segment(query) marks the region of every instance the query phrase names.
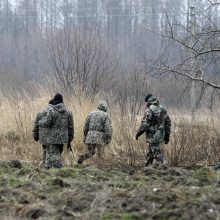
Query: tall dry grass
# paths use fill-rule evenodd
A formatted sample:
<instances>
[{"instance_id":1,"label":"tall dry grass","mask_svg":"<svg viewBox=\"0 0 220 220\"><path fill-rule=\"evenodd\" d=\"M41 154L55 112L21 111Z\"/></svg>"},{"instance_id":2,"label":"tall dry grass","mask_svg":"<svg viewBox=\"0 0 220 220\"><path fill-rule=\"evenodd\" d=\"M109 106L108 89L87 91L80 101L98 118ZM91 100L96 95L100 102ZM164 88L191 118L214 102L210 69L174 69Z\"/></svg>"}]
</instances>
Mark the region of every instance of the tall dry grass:
<instances>
[{"instance_id":1,"label":"tall dry grass","mask_svg":"<svg viewBox=\"0 0 220 220\"><path fill-rule=\"evenodd\" d=\"M20 160L39 163L41 159L42 151L40 143L34 141L32 137L33 121L37 112L47 105L48 102L59 88L35 84L31 88L34 93L25 91L17 93L13 92L6 93L2 91L0 94L0 119L1 123L0 130L0 148L1 160L7 160L18 159ZM219 129L220 125L219 113L216 109L215 114L203 109L197 112L196 119L193 125L190 120L190 114L186 111L169 110L172 121L172 131L170 145L161 145L171 166L177 166L194 165L199 163L210 164L216 163L220 157L219 149L220 145ZM141 116L134 117L128 113L123 115L119 114L121 106L111 102L111 98L109 98L110 112L113 124L113 139L111 144L105 147L105 155L103 163L110 166L133 166L142 165L144 161L147 148L144 135L137 141L133 138L141 120ZM85 149L83 142L83 128L84 122L88 113L96 108L97 102L102 98L99 96L91 98L87 96L79 89L75 96L64 96L65 105L73 112L75 127L75 136L73 144L74 151L73 155L65 150L64 152L63 159L66 164L74 164L79 156Z\"/></svg>"}]
</instances>

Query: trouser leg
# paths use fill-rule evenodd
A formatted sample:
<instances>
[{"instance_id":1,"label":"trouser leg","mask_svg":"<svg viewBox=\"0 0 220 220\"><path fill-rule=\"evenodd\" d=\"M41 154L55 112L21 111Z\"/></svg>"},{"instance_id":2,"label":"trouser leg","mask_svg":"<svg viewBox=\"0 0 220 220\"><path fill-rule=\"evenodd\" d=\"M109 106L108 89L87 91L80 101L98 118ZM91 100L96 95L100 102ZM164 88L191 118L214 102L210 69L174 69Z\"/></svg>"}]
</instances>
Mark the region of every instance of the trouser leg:
<instances>
[{"instance_id":1,"label":"trouser leg","mask_svg":"<svg viewBox=\"0 0 220 220\"><path fill-rule=\"evenodd\" d=\"M46 147L46 154L45 167L48 168L54 167L55 168L60 168L62 167L60 151L59 145L50 145Z\"/></svg>"},{"instance_id":2,"label":"trouser leg","mask_svg":"<svg viewBox=\"0 0 220 220\"><path fill-rule=\"evenodd\" d=\"M60 155L62 154L64 145L63 144L59 144L58 147L59 147Z\"/></svg>"},{"instance_id":3,"label":"trouser leg","mask_svg":"<svg viewBox=\"0 0 220 220\"><path fill-rule=\"evenodd\" d=\"M82 164L84 161L85 160L86 160L92 157L95 153L95 151L96 145L87 145L87 152L79 157L78 162L78 164Z\"/></svg>"},{"instance_id":4,"label":"trouser leg","mask_svg":"<svg viewBox=\"0 0 220 220\"><path fill-rule=\"evenodd\" d=\"M98 145L97 148L97 152L98 158L100 158L101 159L104 155L104 146L100 145Z\"/></svg>"},{"instance_id":5,"label":"trouser leg","mask_svg":"<svg viewBox=\"0 0 220 220\"><path fill-rule=\"evenodd\" d=\"M163 153L161 151L159 143L155 144L150 144L150 147L154 158L161 163L164 163L165 161L165 159Z\"/></svg>"},{"instance_id":6,"label":"trouser leg","mask_svg":"<svg viewBox=\"0 0 220 220\"><path fill-rule=\"evenodd\" d=\"M46 157L46 146L44 145L42 145L43 153L42 161L42 165L46 164L45 163Z\"/></svg>"},{"instance_id":7,"label":"trouser leg","mask_svg":"<svg viewBox=\"0 0 220 220\"><path fill-rule=\"evenodd\" d=\"M145 166L148 166L152 164L154 159L154 156L150 145L149 143L147 154L146 155Z\"/></svg>"}]
</instances>

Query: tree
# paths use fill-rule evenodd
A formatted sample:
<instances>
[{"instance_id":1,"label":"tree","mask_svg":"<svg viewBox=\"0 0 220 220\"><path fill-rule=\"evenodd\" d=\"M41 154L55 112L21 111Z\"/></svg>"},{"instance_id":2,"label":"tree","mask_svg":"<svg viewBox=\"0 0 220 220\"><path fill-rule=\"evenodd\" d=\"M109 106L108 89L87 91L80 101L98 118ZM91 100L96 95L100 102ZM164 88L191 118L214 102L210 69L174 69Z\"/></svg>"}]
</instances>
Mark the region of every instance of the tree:
<instances>
[{"instance_id":1,"label":"tree","mask_svg":"<svg viewBox=\"0 0 220 220\"><path fill-rule=\"evenodd\" d=\"M182 23L172 24L170 19L167 15L169 34L159 35L169 40L169 44L164 47L162 52L156 61L154 59L154 71L156 75L171 74L179 80L185 80L186 84L186 91L195 83L200 92L199 96L197 100L197 105L201 101L204 95L208 92L211 94L211 102L212 102L216 94L219 94L220 84L220 79L219 74L220 68L219 64L220 52L219 36L220 32L216 23L212 16L210 16L208 12L210 8L218 7L218 4L211 3L210 5L203 10L196 11L192 6L191 11L191 17L189 26L183 22ZM179 52L173 57L171 53L173 47ZM181 35L174 31L176 26L180 31ZM204 21L201 23L198 21Z\"/></svg>"},{"instance_id":2,"label":"tree","mask_svg":"<svg viewBox=\"0 0 220 220\"><path fill-rule=\"evenodd\" d=\"M64 91L70 93L74 93L79 85L82 89L82 90L93 96L102 91L106 91L110 89L113 85L114 77L116 72L117 66L117 61L111 53L110 49L106 47L105 43L99 33L92 29L83 33L80 29L70 29L66 28L57 32L53 35L51 40L49 43L49 47L51 56L52 66L54 70L55 77L60 84Z\"/></svg>"}]
</instances>

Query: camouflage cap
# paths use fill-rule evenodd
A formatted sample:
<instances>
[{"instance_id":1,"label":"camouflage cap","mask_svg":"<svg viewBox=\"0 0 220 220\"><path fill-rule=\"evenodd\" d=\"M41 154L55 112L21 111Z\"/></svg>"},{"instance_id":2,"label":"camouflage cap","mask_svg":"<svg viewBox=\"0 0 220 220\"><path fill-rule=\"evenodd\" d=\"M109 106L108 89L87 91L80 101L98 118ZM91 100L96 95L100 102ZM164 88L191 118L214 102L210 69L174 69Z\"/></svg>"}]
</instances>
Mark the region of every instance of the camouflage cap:
<instances>
[{"instance_id":1,"label":"camouflage cap","mask_svg":"<svg viewBox=\"0 0 220 220\"><path fill-rule=\"evenodd\" d=\"M108 107L106 101L101 101L98 105L98 109L106 112L108 111Z\"/></svg>"},{"instance_id":2,"label":"camouflage cap","mask_svg":"<svg viewBox=\"0 0 220 220\"><path fill-rule=\"evenodd\" d=\"M155 105L159 104L159 103L158 99L154 96L151 96L148 100L148 102L147 100L148 105Z\"/></svg>"}]
</instances>

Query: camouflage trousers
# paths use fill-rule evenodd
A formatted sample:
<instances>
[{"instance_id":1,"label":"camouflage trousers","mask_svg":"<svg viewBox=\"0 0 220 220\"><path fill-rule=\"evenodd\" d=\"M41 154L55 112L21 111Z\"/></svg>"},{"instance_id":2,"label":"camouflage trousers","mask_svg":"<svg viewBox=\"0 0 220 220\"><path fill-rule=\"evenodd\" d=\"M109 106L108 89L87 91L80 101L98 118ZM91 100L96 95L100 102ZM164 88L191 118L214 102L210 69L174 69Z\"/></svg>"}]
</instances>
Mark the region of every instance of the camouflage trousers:
<instances>
[{"instance_id":1,"label":"camouflage trousers","mask_svg":"<svg viewBox=\"0 0 220 220\"><path fill-rule=\"evenodd\" d=\"M62 167L61 158L61 148L63 148L63 145L48 145L47 147L46 145L45 151L46 149L45 165L46 168L52 168L52 167L56 168L60 168Z\"/></svg>"},{"instance_id":2,"label":"camouflage trousers","mask_svg":"<svg viewBox=\"0 0 220 220\"><path fill-rule=\"evenodd\" d=\"M92 144L87 144L87 152L79 157L78 163L83 163L83 161L88 159L92 157L94 154L95 156L96 150L97 147L97 154L100 159L104 154L104 147L102 145Z\"/></svg>"},{"instance_id":3,"label":"camouflage trousers","mask_svg":"<svg viewBox=\"0 0 220 220\"><path fill-rule=\"evenodd\" d=\"M42 145L43 151L42 164L45 165L46 155L46 146L44 145Z\"/></svg>"},{"instance_id":4,"label":"camouflage trousers","mask_svg":"<svg viewBox=\"0 0 220 220\"><path fill-rule=\"evenodd\" d=\"M153 163L153 162L155 158L158 162L162 163L166 163L164 162L166 161L162 152L161 153L160 144L158 143L151 143L150 142L149 147L146 157L145 166L147 166Z\"/></svg>"}]
</instances>

